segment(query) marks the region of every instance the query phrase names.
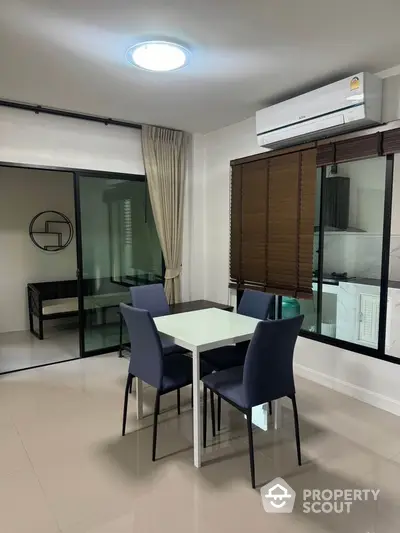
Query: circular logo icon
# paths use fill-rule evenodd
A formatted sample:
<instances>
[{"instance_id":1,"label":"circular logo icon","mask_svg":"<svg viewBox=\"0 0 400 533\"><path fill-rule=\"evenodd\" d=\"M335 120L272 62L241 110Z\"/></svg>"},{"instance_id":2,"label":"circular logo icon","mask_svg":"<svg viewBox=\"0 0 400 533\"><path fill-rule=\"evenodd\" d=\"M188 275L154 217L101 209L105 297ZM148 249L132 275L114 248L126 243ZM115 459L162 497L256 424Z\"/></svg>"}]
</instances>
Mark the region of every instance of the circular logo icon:
<instances>
[{"instance_id":1,"label":"circular logo icon","mask_svg":"<svg viewBox=\"0 0 400 533\"><path fill-rule=\"evenodd\" d=\"M72 223L67 216L57 211L50 210L41 212L34 216L29 225L29 235L31 240L35 246L44 251L51 252L57 252L66 248L72 241L74 232Z\"/></svg>"}]
</instances>

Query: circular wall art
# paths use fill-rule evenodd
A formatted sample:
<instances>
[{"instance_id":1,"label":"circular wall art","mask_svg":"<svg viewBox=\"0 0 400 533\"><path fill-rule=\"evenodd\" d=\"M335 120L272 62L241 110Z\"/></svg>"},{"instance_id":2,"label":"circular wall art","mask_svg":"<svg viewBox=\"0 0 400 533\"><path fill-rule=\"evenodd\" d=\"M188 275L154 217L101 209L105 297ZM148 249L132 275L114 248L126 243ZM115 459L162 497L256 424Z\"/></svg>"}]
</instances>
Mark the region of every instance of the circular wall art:
<instances>
[{"instance_id":1,"label":"circular wall art","mask_svg":"<svg viewBox=\"0 0 400 533\"><path fill-rule=\"evenodd\" d=\"M72 240L74 232L72 223L66 215L57 211L49 210L41 212L34 216L29 225L29 235L31 240L35 246L44 251L51 252L58 252L68 247Z\"/></svg>"}]
</instances>

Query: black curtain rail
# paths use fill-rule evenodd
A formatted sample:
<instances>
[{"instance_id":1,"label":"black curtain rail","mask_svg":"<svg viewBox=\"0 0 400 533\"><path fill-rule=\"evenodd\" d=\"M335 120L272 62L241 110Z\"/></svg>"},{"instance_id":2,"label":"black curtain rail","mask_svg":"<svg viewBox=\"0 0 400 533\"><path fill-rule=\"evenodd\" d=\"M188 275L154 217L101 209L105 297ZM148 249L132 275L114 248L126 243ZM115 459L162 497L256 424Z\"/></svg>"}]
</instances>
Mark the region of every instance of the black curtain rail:
<instances>
[{"instance_id":1,"label":"black curtain rail","mask_svg":"<svg viewBox=\"0 0 400 533\"><path fill-rule=\"evenodd\" d=\"M31 111L37 114L42 113L51 115L84 120L100 123L107 125L112 125L130 128L139 129L143 128L140 124L103 117L75 112L55 109L39 105L36 105L19 102L0 99L0 106L23 110Z\"/></svg>"}]
</instances>

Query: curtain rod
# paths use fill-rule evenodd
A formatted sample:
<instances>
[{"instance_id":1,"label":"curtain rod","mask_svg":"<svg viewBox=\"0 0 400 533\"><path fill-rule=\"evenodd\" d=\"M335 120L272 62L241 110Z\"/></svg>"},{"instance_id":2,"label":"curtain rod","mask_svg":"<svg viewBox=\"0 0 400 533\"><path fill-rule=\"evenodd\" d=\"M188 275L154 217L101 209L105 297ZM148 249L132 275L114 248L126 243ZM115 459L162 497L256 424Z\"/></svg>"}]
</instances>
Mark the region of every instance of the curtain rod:
<instances>
[{"instance_id":1,"label":"curtain rod","mask_svg":"<svg viewBox=\"0 0 400 533\"><path fill-rule=\"evenodd\" d=\"M0 106L18 109L22 110L31 111L37 114L42 113L69 118L72 118L90 121L100 123L107 125L112 125L130 128L139 129L143 128L140 124L123 121L110 118L106 118L99 116L61 110L39 105L28 104L26 103L14 101L0 99Z\"/></svg>"}]
</instances>

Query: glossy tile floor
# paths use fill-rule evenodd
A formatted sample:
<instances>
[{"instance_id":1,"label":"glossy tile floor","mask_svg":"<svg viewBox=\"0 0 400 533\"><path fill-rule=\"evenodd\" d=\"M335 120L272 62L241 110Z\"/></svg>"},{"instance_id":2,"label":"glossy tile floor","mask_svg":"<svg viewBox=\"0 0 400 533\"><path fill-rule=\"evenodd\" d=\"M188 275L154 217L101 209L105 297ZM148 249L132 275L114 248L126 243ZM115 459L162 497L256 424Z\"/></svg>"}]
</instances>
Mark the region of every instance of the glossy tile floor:
<instances>
[{"instance_id":1,"label":"glossy tile floor","mask_svg":"<svg viewBox=\"0 0 400 533\"><path fill-rule=\"evenodd\" d=\"M50 327L45 324L45 339L39 340L28 331L23 331L0 333L0 373L16 370L34 367L40 365L73 359L79 357L78 332L76 325L61 327Z\"/></svg>"},{"instance_id":2,"label":"glossy tile floor","mask_svg":"<svg viewBox=\"0 0 400 533\"><path fill-rule=\"evenodd\" d=\"M257 481L261 485L281 475L298 493L293 514L268 514L264 512L259 491L250 488L245 422L238 413L224 405L222 434L205 451L205 466L197 471L192 464L191 433L191 412L188 402L179 418L175 409L175 394L162 398L162 408L167 409L160 419L157 463L151 463L151 416L138 423L135 418L135 402L131 400L127 437L120 437L122 397L128 361L111 354L8 375L0 378L0 531L7 533L192 533L330 533L398 533L400 520L400 422L398 418L304 380L297 379L304 466L297 468L293 435L291 411L284 407L281 430L265 432L255 429ZM354 502L350 514L306 514L302 513L301 490L306 489L381 489L378 502ZM150 414L154 393L152 388L145 388L146 410Z\"/></svg>"},{"instance_id":3,"label":"glossy tile floor","mask_svg":"<svg viewBox=\"0 0 400 533\"><path fill-rule=\"evenodd\" d=\"M75 359L79 357L79 335L77 323L66 324L59 321L59 324L51 326L45 323L43 340L38 339L28 331L0 333L0 373L30 368L42 365ZM119 345L119 322L97 326L85 328L84 339L85 351L97 350ZM128 337L124 329L123 334L123 341L127 343Z\"/></svg>"}]
</instances>

